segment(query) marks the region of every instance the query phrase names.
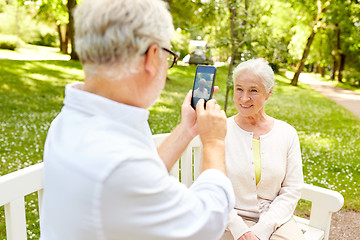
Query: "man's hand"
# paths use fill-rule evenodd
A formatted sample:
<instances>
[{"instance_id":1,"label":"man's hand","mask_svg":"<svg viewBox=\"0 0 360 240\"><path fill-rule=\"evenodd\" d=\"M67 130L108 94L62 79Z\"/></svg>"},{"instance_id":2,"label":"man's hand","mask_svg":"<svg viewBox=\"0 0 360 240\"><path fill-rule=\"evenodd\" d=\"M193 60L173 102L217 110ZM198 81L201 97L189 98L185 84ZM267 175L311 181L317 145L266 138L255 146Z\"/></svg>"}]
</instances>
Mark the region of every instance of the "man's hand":
<instances>
[{"instance_id":1,"label":"man's hand","mask_svg":"<svg viewBox=\"0 0 360 240\"><path fill-rule=\"evenodd\" d=\"M216 102L217 101L213 99L209 100L206 104L206 110L204 107L204 100L200 99L196 106L197 120L198 130L202 143L205 144L208 142L219 141L224 141L226 134L226 115L225 113Z\"/></svg>"},{"instance_id":2,"label":"man's hand","mask_svg":"<svg viewBox=\"0 0 360 240\"><path fill-rule=\"evenodd\" d=\"M257 238L255 234L251 232L247 232L244 234L239 238L237 239L240 240L259 240L259 238Z\"/></svg>"},{"instance_id":3,"label":"man's hand","mask_svg":"<svg viewBox=\"0 0 360 240\"><path fill-rule=\"evenodd\" d=\"M183 102L181 109L181 121L180 125L182 125L184 129L188 130L188 134L189 132L191 138L193 138L198 135L197 125L197 121L196 120L197 116L195 111L191 106L192 90L190 90L186 96ZM219 88L215 85L214 88L213 95L217 92Z\"/></svg>"},{"instance_id":4,"label":"man's hand","mask_svg":"<svg viewBox=\"0 0 360 240\"><path fill-rule=\"evenodd\" d=\"M189 143L198 133L197 126L197 115L195 111L191 106L192 91L190 90L186 96L182 105L182 116L180 124L173 130L171 134L158 148L158 152L163 161L169 171L175 163L179 158ZM214 94L218 89L218 87L214 87Z\"/></svg>"},{"instance_id":5,"label":"man's hand","mask_svg":"<svg viewBox=\"0 0 360 240\"><path fill-rule=\"evenodd\" d=\"M188 130L187 131L190 135L191 139L195 137L198 134L196 120L196 113L194 109L191 106L192 90L190 90L186 96L181 107L181 120L180 124L184 130Z\"/></svg>"},{"instance_id":6,"label":"man's hand","mask_svg":"<svg viewBox=\"0 0 360 240\"><path fill-rule=\"evenodd\" d=\"M209 169L217 169L221 171L226 174L225 163L225 147L226 125L226 115L224 111L220 109L220 107L213 98L206 103L206 110L204 107L204 100L200 99L197 104L196 108L197 120L197 126L198 130L203 146L203 162L202 171Z\"/></svg>"}]
</instances>

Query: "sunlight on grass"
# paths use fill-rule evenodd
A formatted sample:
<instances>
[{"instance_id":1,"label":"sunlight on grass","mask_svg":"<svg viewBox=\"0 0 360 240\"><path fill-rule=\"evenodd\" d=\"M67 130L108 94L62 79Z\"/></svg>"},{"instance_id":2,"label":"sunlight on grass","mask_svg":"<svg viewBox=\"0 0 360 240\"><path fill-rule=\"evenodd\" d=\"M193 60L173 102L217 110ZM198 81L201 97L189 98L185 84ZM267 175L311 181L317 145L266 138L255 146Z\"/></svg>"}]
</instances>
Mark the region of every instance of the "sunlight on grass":
<instances>
[{"instance_id":1,"label":"sunlight on grass","mask_svg":"<svg viewBox=\"0 0 360 240\"><path fill-rule=\"evenodd\" d=\"M316 145L312 147L319 148L325 148L329 149L335 144L336 140L336 139L331 138L323 136L321 136L321 133L317 132L319 133L314 133L306 135L306 134L303 136L302 141L307 142L316 142ZM301 135L301 133L298 134Z\"/></svg>"},{"instance_id":2,"label":"sunlight on grass","mask_svg":"<svg viewBox=\"0 0 360 240\"><path fill-rule=\"evenodd\" d=\"M14 51L10 50L0 49L0 54L1 58L7 59L28 60L47 60L51 59L56 60L62 60L66 61L70 60L70 56L66 54L62 54L59 50L58 48L49 47L33 45L29 44L22 44L19 48Z\"/></svg>"},{"instance_id":3,"label":"sunlight on grass","mask_svg":"<svg viewBox=\"0 0 360 240\"><path fill-rule=\"evenodd\" d=\"M170 109L165 106L156 106L158 107L154 107L153 106L152 111L162 113L174 113L174 110Z\"/></svg>"}]
</instances>

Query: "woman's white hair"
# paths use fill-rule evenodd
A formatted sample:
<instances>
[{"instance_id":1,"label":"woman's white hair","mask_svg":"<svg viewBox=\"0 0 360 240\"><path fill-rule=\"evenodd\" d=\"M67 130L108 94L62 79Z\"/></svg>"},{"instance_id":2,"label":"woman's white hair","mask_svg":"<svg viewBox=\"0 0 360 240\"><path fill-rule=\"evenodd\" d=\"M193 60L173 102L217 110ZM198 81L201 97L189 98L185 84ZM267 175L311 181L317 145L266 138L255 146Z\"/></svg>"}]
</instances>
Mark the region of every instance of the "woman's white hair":
<instances>
[{"instance_id":1,"label":"woman's white hair","mask_svg":"<svg viewBox=\"0 0 360 240\"><path fill-rule=\"evenodd\" d=\"M123 72L129 71L136 72L136 65L141 55L145 53L151 44L157 44L163 47L169 46L171 37L174 31L172 19L166 3L161 0L86 0L76 7L74 14L75 28L75 39L76 51L84 67L85 73L88 72L96 71L96 66L112 66L115 62L118 68L120 67L117 63L120 63Z\"/></svg>"},{"instance_id":2,"label":"woman's white hair","mask_svg":"<svg viewBox=\"0 0 360 240\"><path fill-rule=\"evenodd\" d=\"M234 69L233 74L233 79L234 83L241 73L245 71L250 71L254 74L260 78L265 87L268 93L269 92L270 92L274 85L274 72L266 60L262 58L257 58L259 59L252 59L241 63Z\"/></svg>"}]
</instances>

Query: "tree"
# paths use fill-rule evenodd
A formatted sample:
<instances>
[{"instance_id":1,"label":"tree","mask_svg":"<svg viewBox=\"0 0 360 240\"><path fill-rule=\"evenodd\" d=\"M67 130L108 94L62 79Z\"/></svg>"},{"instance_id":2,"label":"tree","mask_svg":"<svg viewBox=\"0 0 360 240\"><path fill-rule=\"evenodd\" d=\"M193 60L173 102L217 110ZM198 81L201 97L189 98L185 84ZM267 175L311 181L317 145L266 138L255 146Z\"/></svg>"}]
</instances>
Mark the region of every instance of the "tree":
<instances>
[{"instance_id":1,"label":"tree","mask_svg":"<svg viewBox=\"0 0 360 240\"><path fill-rule=\"evenodd\" d=\"M67 54L68 52L68 38L69 40L68 31L68 12L64 1L62 0L42 0L41 4L38 11L37 15L40 20L46 21L50 21L54 22L57 28L57 30L59 41L59 47L61 52Z\"/></svg>"},{"instance_id":2,"label":"tree","mask_svg":"<svg viewBox=\"0 0 360 240\"><path fill-rule=\"evenodd\" d=\"M332 76L332 79L335 79L335 72L337 69L338 75L337 82L343 82L343 73L349 58L348 57L349 55L358 56L359 52L358 41L359 37L358 33L359 23L359 9L360 5L358 2L349 0L334 0L334 3L328 12L329 18L329 24L335 25L334 30L336 38L336 47L333 52L334 52L334 67ZM350 61L348 65L351 68L351 64L356 62ZM353 58L358 60L358 57Z\"/></svg>"},{"instance_id":3,"label":"tree","mask_svg":"<svg viewBox=\"0 0 360 240\"><path fill-rule=\"evenodd\" d=\"M176 31L172 39L172 49L177 52L180 53L180 57L184 57L185 55L189 53L189 47L190 39L196 39L199 37L203 40L207 35L207 27L213 24L216 18L216 8L217 4L215 1L205 0L191 0L193 1L185 0L164 0L168 3L173 20L174 26Z\"/></svg>"},{"instance_id":4,"label":"tree","mask_svg":"<svg viewBox=\"0 0 360 240\"><path fill-rule=\"evenodd\" d=\"M301 72L302 72L305 65L305 62L309 54L311 45L319 28L323 27L322 26L323 20L323 13L325 12L326 8L330 3L331 0L329 0L324 4L322 4L321 0L317 0L317 13L316 18L313 24L313 26L311 32L309 36L301 58L297 65L297 69L291 81L291 85L296 86L297 86L298 80Z\"/></svg>"},{"instance_id":5,"label":"tree","mask_svg":"<svg viewBox=\"0 0 360 240\"><path fill-rule=\"evenodd\" d=\"M76 49L75 45L74 36L73 10L77 4L77 0L68 0L67 2L64 0L42 0L41 6L39 8L38 14L39 18L44 19L50 20L56 23L57 29L60 45L60 50L64 53L68 54L68 43L70 42L71 49L70 52L71 59L78 60L78 57L76 53Z\"/></svg>"},{"instance_id":6,"label":"tree","mask_svg":"<svg viewBox=\"0 0 360 240\"><path fill-rule=\"evenodd\" d=\"M240 60L241 56L240 48L245 41L244 38L244 34L241 33L241 28L246 28L247 21L246 19L248 8L248 0L244 0L244 4L242 8L237 0L227 0L227 6L229 13L229 21L230 25L231 35L230 39L232 52L231 55L231 59L229 67L227 80L225 100L224 111L226 112L228 104L228 99L230 90L233 86L233 82L231 77L232 69L238 60ZM242 9L243 13L243 19L239 18L239 14L237 10Z\"/></svg>"}]
</instances>

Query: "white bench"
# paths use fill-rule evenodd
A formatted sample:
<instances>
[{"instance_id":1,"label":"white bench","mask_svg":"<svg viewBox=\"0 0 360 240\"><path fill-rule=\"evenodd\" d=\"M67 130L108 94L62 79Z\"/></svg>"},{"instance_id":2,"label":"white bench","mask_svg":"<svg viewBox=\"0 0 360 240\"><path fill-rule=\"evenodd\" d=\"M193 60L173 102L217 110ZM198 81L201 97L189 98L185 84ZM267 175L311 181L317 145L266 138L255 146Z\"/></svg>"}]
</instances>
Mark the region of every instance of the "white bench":
<instances>
[{"instance_id":1,"label":"white bench","mask_svg":"<svg viewBox=\"0 0 360 240\"><path fill-rule=\"evenodd\" d=\"M5 205L5 216L6 222L7 240L27 240L24 196L38 191L39 204L39 208L41 208L42 191L43 187L42 176L43 164L40 163L0 177L0 206ZM312 202L311 212L309 220L295 216L296 220L303 231L307 240L313 240L328 239L329 235L331 220L331 216L333 212L337 212L343 206L344 200L340 193L330 190L306 184L302 190L302 198ZM201 154L201 142L197 136L189 145L183 154L181 158L180 164L175 164L174 168L171 170L171 174L176 177L180 176L179 180L187 186L191 185L194 179L200 174ZM154 140L157 146L165 139L168 134L159 134L154 136Z\"/></svg>"}]
</instances>

